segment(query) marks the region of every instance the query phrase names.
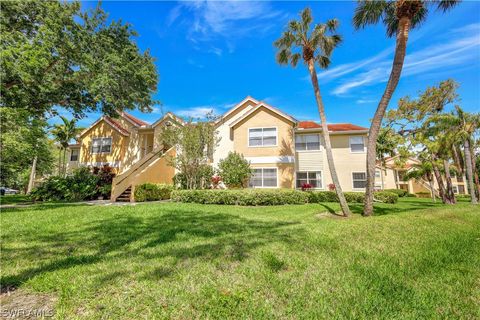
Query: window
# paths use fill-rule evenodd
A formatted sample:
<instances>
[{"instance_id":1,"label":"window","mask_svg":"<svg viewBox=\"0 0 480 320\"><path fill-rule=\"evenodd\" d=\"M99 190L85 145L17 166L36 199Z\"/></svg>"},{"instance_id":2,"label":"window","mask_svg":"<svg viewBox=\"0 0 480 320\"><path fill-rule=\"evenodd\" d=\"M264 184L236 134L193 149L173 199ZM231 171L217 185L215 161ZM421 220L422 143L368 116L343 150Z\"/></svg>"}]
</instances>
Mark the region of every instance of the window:
<instances>
[{"instance_id":1,"label":"window","mask_svg":"<svg viewBox=\"0 0 480 320\"><path fill-rule=\"evenodd\" d=\"M364 137L362 136L353 136L349 138L351 152L357 152L355 153L361 152L365 152L364 139Z\"/></svg>"},{"instance_id":2,"label":"window","mask_svg":"<svg viewBox=\"0 0 480 320\"><path fill-rule=\"evenodd\" d=\"M461 194L467 194L465 193L465 189L464 185L459 185L457 186L458 190L458 193Z\"/></svg>"},{"instance_id":3,"label":"window","mask_svg":"<svg viewBox=\"0 0 480 320\"><path fill-rule=\"evenodd\" d=\"M319 134L302 134L300 135L296 135L295 138L295 147L297 151L314 150L320 150L320 138Z\"/></svg>"},{"instance_id":4,"label":"window","mask_svg":"<svg viewBox=\"0 0 480 320\"><path fill-rule=\"evenodd\" d=\"M74 162L77 161L78 161L79 153L79 149L72 149L71 152L70 157L70 161Z\"/></svg>"},{"instance_id":5,"label":"window","mask_svg":"<svg viewBox=\"0 0 480 320\"><path fill-rule=\"evenodd\" d=\"M377 178L381 178L381 171L378 169L376 169L375 172L375 177Z\"/></svg>"},{"instance_id":6,"label":"window","mask_svg":"<svg viewBox=\"0 0 480 320\"><path fill-rule=\"evenodd\" d=\"M353 189L362 189L366 187L366 173L364 172L353 172L352 175L353 185Z\"/></svg>"},{"instance_id":7,"label":"window","mask_svg":"<svg viewBox=\"0 0 480 320\"><path fill-rule=\"evenodd\" d=\"M276 146L277 144L277 129L275 128L256 128L254 129L249 129L249 146L251 147L272 146Z\"/></svg>"},{"instance_id":8,"label":"window","mask_svg":"<svg viewBox=\"0 0 480 320\"><path fill-rule=\"evenodd\" d=\"M458 187L455 185L452 186L452 187L454 194L458 194L459 192Z\"/></svg>"},{"instance_id":9,"label":"window","mask_svg":"<svg viewBox=\"0 0 480 320\"><path fill-rule=\"evenodd\" d=\"M92 141L92 152L93 154L102 153L109 153L111 152L112 138L108 137L110 138L94 138Z\"/></svg>"},{"instance_id":10,"label":"window","mask_svg":"<svg viewBox=\"0 0 480 320\"><path fill-rule=\"evenodd\" d=\"M253 172L252 176L250 180L249 186L255 188L260 188L277 187L277 169L275 168L256 168L252 170Z\"/></svg>"},{"instance_id":11,"label":"window","mask_svg":"<svg viewBox=\"0 0 480 320\"><path fill-rule=\"evenodd\" d=\"M311 172L297 172L296 177L296 184L297 188L301 188L305 184L309 184L314 188L323 188L322 179L322 172L320 171L313 171Z\"/></svg>"}]
</instances>

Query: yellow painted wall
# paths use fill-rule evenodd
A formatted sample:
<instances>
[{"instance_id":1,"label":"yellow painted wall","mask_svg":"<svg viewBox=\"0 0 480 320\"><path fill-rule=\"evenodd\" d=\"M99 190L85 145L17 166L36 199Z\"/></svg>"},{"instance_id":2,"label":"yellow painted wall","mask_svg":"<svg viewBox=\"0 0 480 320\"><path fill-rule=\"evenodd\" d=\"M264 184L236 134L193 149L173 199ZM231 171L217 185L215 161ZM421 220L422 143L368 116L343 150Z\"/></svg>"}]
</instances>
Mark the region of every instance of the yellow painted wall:
<instances>
[{"instance_id":1,"label":"yellow painted wall","mask_svg":"<svg viewBox=\"0 0 480 320\"><path fill-rule=\"evenodd\" d=\"M162 157L143 169L132 181L132 185L137 185L145 183L160 183L173 184L173 177L175 174L175 169L168 164L168 159L175 156L175 149L173 149Z\"/></svg>"},{"instance_id":2,"label":"yellow painted wall","mask_svg":"<svg viewBox=\"0 0 480 320\"><path fill-rule=\"evenodd\" d=\"M260 107L247 118L235 125L233 129L234 143L234 151L241 153L246 157L275 156L294 156L293 129L293 123L281 117L275 113L263 107ZM248 147L248 128L257 128L259 127L277 127L277 146L271 147Z\"/></svg>"},{"instance_id":3,"label":"yellow painted wall","mask_svg":"<svg viewBox=\"0 0 480 320\"><path fill-rule=\"evenodd\" d=\"M103 120L102 120L91 128L81 139L80 160L81 163L107 162L112 163L117 161L121 161L121 166L125 165L123 163L129 140L130 138L122 135ZM92 154L91 150L92 144L92 139L98 137L112 137L112 147L110 153Z\"/></svg>"}]
</instances>

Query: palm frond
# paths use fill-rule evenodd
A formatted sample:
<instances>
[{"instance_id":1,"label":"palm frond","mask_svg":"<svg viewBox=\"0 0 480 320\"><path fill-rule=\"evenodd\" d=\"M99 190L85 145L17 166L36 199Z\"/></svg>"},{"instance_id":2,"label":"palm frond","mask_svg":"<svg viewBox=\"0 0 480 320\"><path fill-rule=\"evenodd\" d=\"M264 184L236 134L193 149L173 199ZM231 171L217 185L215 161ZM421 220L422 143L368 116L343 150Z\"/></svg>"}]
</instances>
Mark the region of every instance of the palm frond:
<instances>
[{"instance_id":1,"label":"palm frond","mask_svg":"<svg viewBox=\"0 0 480 320\"><path fill-rule=\"evenodd\" d=\"M340 23L338 19L334 18L329 20L325 23L326 26L330 32L335 32L338 27Z\"/></svg>"},{"instance_id":2,"label":"palm frond","mask_svg":"<svg viewBox=\"0 0 480 320\"><path fill-rule=\"evenodd\" d=\"M437 9L442 11L445 12L449 10L459 4L462 1L456 0L442 0L438 1L434 1L437 3Z\"/></svg>"},{"instance_id":3,"label":"palm frond","mask_svg":"<svg viewBox=\"0 0 480 320\"><path fill-rule=\"evenodd\" d=\"M364 28L366 25L378 23L385 11L387 4L385 0L376 1L366 0L359 0L355 12L353 19L353 24L356 29Z\"/></svg>"},{"instance_id":4,"label":"palm frond","mask_svg":"<svg viewBox=\"0 0 480 320\"><path fill-rule=\"evenodd\" d=\"M295 54L291 54L290 61L290 63L292 67L296 67L301 57L300 53L293 53Z\"/></svg>"},{"instance_id":5,"label":"palm frond","mask_svg":"<svg viewBox=\"0 0 480 320\"><path fill-rule=\"evenodd\" d=\"M311 10L309 7L306 7L301 13L301 25L303 33L307 33L310 27L310 25L313 19L312 17Z\"/></svg>"},{"instance_id":6,"label":"palm frond","mask_svg":"<svg viewBox=\"0 0 480 320\"><path fill-rule=\"evenodd\" d=\"M278 64L283 65L288 65L290 59L291 53L289 48L284 48L280 50L279 50L276 56L276 60Z\"/></svg>"},{"instance_id":7,"label":"palm frond","mask_svg":"<svg viewBox=\"0 0 480 320\"><path fill-rule=\"evenodd\" d=\"M317 55L316 60L321 69L327 69L329 66L331 62L330 58L327 56L321 55Z\"/></svg>"}]
</instances>

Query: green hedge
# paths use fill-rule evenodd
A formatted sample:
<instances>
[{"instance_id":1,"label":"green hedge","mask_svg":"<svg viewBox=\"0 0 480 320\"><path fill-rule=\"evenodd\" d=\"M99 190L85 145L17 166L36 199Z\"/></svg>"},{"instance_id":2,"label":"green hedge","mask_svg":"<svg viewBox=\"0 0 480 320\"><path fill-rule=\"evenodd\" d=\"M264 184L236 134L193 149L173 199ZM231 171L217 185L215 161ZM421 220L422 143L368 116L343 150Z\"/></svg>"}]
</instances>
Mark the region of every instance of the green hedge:
<instances>
[{"instance_id":1,"label":"green hedge","mask_svg":"<svg viewBox=\"0 0 480 320\"><path fill-rule=\"evenodd\" d=\"M386 189L381 192L389 192L394 193L398 195L398 197L416 197L415 194L408 193L408 191L401 189Z\"/></svg>"},{"instance_id":2,"label":"green hedge","mask_svg":"<svg viewBox=\"0 0 480 320\"><path fill-rule=\"evenodd\" d=\"M144 183L146 184L137 185L135 188L134 197L137 202L151 201L162 200L170 199L173 189L173 185L165 184L158 184Z\"/></svg>"},{"instance_id":3,"label":"green hedge","mask_svg":"<svg viewBox=\"0 0 480 320\"><path fill-rule=\"evenodd\" d=\"M335 192L331 191L310 191L306 192L297 190L283 189L238 189L234 190L174 190L171 197L173 201L189 203L214 204L237 205L249 206L266 205L300 204L309 203L334 202L338 202L338 198ZM398 198L396 194L388 192L375 192L375 199L379 200L386 203L393 203L397 202ZM364 200L364 193L356 192L346 192L345 195L347 202L354 203L362 203Z\"/></svg>"},{"instance_id":4,"label":"green hedge","mask_svg":"<svg viewBox=\"0 0 480 320\"><path fill-rule=\"evenodd\" d=\"M397 202L399 197L396 193L385 191L381 191L379 192L375 192L374 197L374 199L378 200L385 203L393 204Z\"/></svg>"},{"instance_id":5,"label":"green hedge","mask_svg":"<svg viewBox=\"0 0 480 320\"><path fill-rule=\"evenodd\" d=\"M179 202L210 204L238 205L247 206L270 205L297 204L303 204L308 201L308 197L307 193L295 190L270 190L248 189L224 190L215 190L176 190L172 192L172 200Z\"/></svg>"}]
</instances>

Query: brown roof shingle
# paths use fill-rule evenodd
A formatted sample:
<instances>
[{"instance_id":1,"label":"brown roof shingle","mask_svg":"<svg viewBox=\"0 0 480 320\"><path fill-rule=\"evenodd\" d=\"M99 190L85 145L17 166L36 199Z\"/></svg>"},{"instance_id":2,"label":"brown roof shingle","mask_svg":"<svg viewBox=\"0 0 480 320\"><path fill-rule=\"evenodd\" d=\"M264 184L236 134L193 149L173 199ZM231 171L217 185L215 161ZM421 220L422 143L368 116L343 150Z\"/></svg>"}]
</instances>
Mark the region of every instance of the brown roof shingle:
<instances>
[{"instance_id":1,"label":"brown roof shingle","mask_svg":"<svg viewBox=\"0 0 480 320\"><path fill-rule=\"evenodd\" d=\"M351 131L364 130L368 130L368 128L363 127L355 125L348 123L343 123L341 124L327 124L328 129L332 132ZM313 121L302 121L298 123L298 128L305 129L320 129L321 125Z\"/></svg>"}]
</instances>

